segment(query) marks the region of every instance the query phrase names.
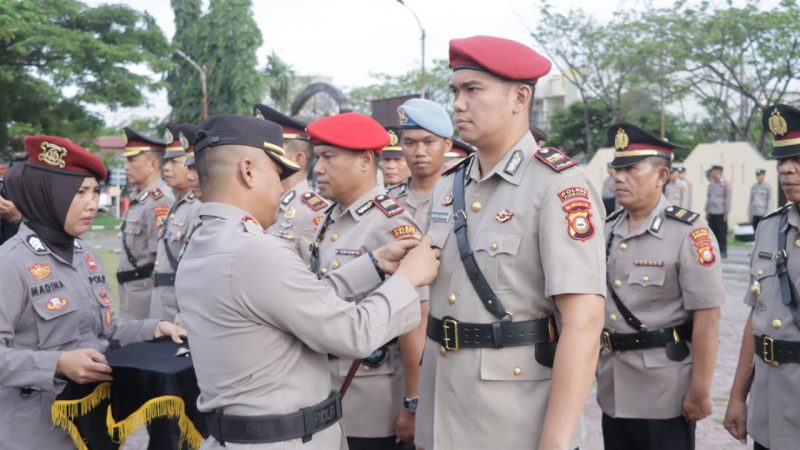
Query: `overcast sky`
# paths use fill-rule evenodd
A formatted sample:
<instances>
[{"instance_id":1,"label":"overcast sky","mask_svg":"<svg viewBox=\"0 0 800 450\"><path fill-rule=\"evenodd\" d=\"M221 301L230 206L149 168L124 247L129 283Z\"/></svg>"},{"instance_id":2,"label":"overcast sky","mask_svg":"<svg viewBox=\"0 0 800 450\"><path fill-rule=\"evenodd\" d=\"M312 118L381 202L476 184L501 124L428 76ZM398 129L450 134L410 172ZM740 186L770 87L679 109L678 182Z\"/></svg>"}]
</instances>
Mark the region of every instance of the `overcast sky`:
<instances>
[{"instance_id":1,"label":"overcast sky","mask_svg":"<svg viewBox=\"0 0 800 450\"><path fill-rule=\"evenodd\" d=\"M267 56L273 50L301 75L323 75L332 77L334 84L343 89L372 83L369 73L402 73L420 65L420 30L411 12L396 0L253 0L253 16L260 26L264 43L257 53L262 68ZM509 38L532 44L526 28L535 30L541 4L540 0L405 0L405 4L416 13L426 32L426 65L434 59L447 58L448 42L452 38L483 34ZM607 21L619 9L641 7L646 3L640 0L551 0L562 13L575 8L584 9L602 22ZM174 33L173 15L169 0L130 0L110 2L106 0L84 0L87 4L123 3L152 15L170 41ZM151 105L145 108L127 109L111 112L101 107L92 107L91 110L101 113L111 125L123 124L132 116L147 117L164 117L170 112L164 91L149 97ZM654 0L656 6L668 6L672 1Z\"/></svg>"}]
</instances>

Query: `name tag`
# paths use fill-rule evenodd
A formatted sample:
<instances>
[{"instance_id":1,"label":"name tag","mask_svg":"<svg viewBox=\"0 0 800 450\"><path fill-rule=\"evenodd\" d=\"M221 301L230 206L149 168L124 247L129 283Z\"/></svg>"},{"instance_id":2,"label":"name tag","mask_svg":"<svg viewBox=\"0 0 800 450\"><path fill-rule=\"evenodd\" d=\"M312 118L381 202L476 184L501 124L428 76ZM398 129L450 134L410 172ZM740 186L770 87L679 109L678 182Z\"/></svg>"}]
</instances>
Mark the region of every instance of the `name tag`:
<instances>
[{"instance_id":1,"label":"name tag","mask_svg":"<svg viewBox=\"0 0 800 450\"><path fill-rule=\"evenodd\" d=\"M434 222L443 222L445 223L450 221L450 219L451 213L447 211L432 211L431 216L431 221Z\"/></svg>"}]
</instances>

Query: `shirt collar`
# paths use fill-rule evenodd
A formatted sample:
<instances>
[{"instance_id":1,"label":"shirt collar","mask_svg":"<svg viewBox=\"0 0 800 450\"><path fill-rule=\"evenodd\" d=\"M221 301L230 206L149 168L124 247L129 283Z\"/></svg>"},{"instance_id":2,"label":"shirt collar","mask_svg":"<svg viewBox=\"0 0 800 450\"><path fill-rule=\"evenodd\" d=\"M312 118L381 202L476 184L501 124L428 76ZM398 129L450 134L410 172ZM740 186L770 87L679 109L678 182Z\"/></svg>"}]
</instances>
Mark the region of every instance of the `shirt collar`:
<instances>
[{"instance_id":1,"label":"shirt collar","mask_svg":"<svg viewBox=\"0 0 800 450\"><path fill-rule=\"evenodd\" d=\"M539 147L529 130L511 148L483 179L487 180L496 174L509 183L516 185L520 184L525 167L529 164L533 156L533 152L539 149ZM477 182L481 180L479 162L475 156L468 167L470 179Z\"/></svg>"},{"instance_id":2,"label":"shirt collar","mask_svg":"<svg viewBox=\"0 0 800 450\"><path fill-rule=\"evenodd\" d=\"M365 214L358 214L357 210L358 210L368 202L378 195L385 194L384 190L377 184L363 194L345 210L342 210L340 205L337 204L332 214L335 220L339 219L346 214L349 213L357 222L360 221Z\"/></svg>"},{"instance_id":3,"label":"shirt collar","mask_svg":"<svg viewBox=\"0 0 800 450\"><path fill-rule=\"evenodd\" d=\"M198 215L201 217L204 216L208 216L215 217L227 220L237 221L241 221L245 218L249 218L257 223L257 220L249 213L238 207L224 203L212 202L201 203Z\"/></svg>"},{"instance_id":4,"label":"shirt collar","mask_svg":"<svg viewBox=\"0 0 800 450\"><path fill-rule=\"evenodd\" d=\"M623 212L620 218L613 226L613 231L614 235L623 239L629 239L647 233L649 233L658 238L663 240L663 234L664 222L666 219L664 211L670 204L662 193L658 202L637 230L629 233L628 226L630 216L627 210Z\"/></svg>"}]
</instances>

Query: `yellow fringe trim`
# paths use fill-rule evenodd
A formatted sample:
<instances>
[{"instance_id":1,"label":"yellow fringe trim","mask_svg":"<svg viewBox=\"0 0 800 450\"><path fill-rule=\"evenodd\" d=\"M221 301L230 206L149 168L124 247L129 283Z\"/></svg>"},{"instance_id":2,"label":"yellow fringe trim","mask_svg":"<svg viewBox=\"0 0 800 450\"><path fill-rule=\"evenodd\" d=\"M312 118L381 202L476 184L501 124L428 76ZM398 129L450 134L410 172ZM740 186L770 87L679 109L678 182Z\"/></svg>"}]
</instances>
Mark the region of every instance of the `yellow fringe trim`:
<instances>
[{"instance_id":1,"label":"yellow fringe trim","mask_svg":"<svg viewBox=\"0 0 800 450\"><path fill-rule=\"evenodd\" d=\"M197 450L204 439L192 422L185 414L185 404L182 397L167 395L157 397L147 401L133 413L124 419L118 422L114 420L110 404L107 411L106 423L108 432L112 439L117 437L120 443L124 443L126 438L144 425L150 423L154 418L169 417L177 419L180 432L179 447L186 441L192 449Z\"/></svg>"},{"instance_id":2,"label":"yellow fringe trim","mask_svg":"<svg viewBox=\"0 0 800 450\"><path fill-rule=\"evenodd\" d=\"M99 384L92 393L80 399L70 400L56 400L51 407L51 420L53 424L68 433L76 446L77 450L88 450L84 440L76 426L72 421L74 418L88 414L102 402L110 398L110 383L107 382Z\"/></svg>"}]
</instances>

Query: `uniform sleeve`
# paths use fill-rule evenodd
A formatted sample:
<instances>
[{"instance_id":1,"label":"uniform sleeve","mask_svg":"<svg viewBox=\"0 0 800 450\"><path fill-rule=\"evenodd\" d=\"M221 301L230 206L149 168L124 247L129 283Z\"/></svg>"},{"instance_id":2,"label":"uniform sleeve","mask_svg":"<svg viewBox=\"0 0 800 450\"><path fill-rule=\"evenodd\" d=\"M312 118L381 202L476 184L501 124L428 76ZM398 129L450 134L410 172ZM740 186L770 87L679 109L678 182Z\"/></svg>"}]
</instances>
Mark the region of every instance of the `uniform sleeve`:
<instances>
[{"instance_id":1,"label":"uniform sleeve","mask_svg":"<svg viewBox=\"0 0 800 450\"><path fill-rule=\"evenodd\" d=\"M8 260L2 259L0 263L0 323L0 386L16 388L31 388L51 392L55 392L55 373L60 352L56 351L40 351L29 349L16 349L12 347L17 325L24 309L27 297L26 288L17 267Z\"/></svg>"},{"instance_id":2,"label":"uniform sleeve","mask_svg":"<svg viewBox=\"0 0 800 450\"><path fill-rule=\"evenodd\" d=\"M403 277L392 277L360 302L345 302L334 287L336 283L326 279L318 280L307 268L288 245L273 243L265 245L254 245L238 256L234 265L232 284L242 290L237 300L259 320L293 335L314 351L333 354L345 358L359 358L365 356L394 337L413 329L420 322L420 309L417 295L412 285ZM335 271L339 277L347 277L347 270L355 267L356 260ZM273 294L266 297L265 291Z\"/></svg>"},{"instance_id":3,"label":"uniform sleeve","mask_svg":"<svg viewBox=\"0 0 800 450\"><path fill-rule=\"evenodd\" d=\"M732 191L732 185L728 182L725 187L724 206L724 214L729 214L730 212L731 207Z\"/></svg>"},{"instance_id":4,"label":"uniform sleeve","mask_svg":"<svg viewBox=\"0 0 800 450\"><path fill-rule=\"evenodd\" d=\"M748 205L747 211L748 215L753 215L754 200L756 192L756 185L754 185L751 189Z\"/></svg>"},{"instance_id":5,"label":"uniform sleeve","mask_svg":"<svg viewBox=\"0 0 800 450\"><path fill-rule=\"evenodd\" d=\"M720 253L715 236L703 221L698 220L692 227L688 229L682 241L680 253L679 282L681 288L683 304L686 310L693 310L710 308L721 306L725 300L725 292L722 280Z\"/></svg>"},{"instance_id":6,"label":"uniform sleeve","mask_svg":"<svg viewBox=\"0 0 800 450\"><path fill-rule=\"evenodd\" d=\"M605 296L605 278L606 274L605 253L603 234L604 214L598 204L600 198L595 190L582 171L575 169L557 175L542 199L539 214L539 244L541 261L545 277L545 295L549 297L561 294L595 294Z\"/></svg>"},{"instance_id":7,"label":"uniform sleeve","mask_svg":"<svg viewBox=\"0 0 800 450\"><path fill-rule=\"evenodd\" d=\"M377 244L376 249L395 240L421 237L424 232L407 210L405 212L391 218L391 220L387 221L383 231L378 233ZM429 300L429 286L423 286L416 289L421 300Z\"/></svg>"}]
</instances>

